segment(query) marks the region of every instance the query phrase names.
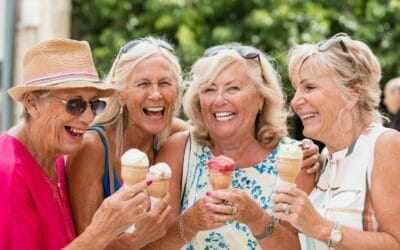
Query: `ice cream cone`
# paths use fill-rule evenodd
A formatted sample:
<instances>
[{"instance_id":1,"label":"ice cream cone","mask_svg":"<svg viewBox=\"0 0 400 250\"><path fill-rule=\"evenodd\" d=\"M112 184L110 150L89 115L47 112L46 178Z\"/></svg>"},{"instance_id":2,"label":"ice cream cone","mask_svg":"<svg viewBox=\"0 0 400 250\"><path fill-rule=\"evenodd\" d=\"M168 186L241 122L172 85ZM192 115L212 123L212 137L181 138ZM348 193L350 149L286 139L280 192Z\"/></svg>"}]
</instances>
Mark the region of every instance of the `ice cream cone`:
<instances>
[{"instance_id":1,"label":"ice cream cone","mask_svg":"<svg viewBox=\"0 0 400 250\"><path fill-rule=\"evenodd\" d=\"M232 179L233 172L231 171L227 171L223 172L219 171L215 171L211 170L209 173L209 181L213 189L213 190L224 189L228 188L230 186Z\"/></svg>"},{"instance_id":2,"label":"ice cream cone","mask_svg":"<svg viewBox=\"0 0 400 250\"><path fill-rule=\"evenodd\" d=\"M160 180L154 180L150 186L149 185L147 189L148 191L150 196L153 197L160 199L164 197L168 192L169 188L169 179L162 179Z\"/></svg>"},{"instance_id":3,"label":"ice cream cone","mask_svg":"<svg viewBox=\"0 0 400 250\"><path fill-rule=\"evenodd\" d=\"M146 179L146 176L148 171L148 167L142 167L124 166L124 164L121 168L121 176L124 182L124 184L129 185L133 185L137 183Z\"/></svg>"},{"instance_id":4,"label":"ice cream cone","mask_svg":"<svg viewBox=\"0 0 400 250\"><path fill-rule=\"evenodd\" d=\"M278 171L280 179L285 182L293 184L300 170L302 162L302 159L293 159L287 158L277 157L276 162L276 167Z\"/></svg>"}]
</instances>

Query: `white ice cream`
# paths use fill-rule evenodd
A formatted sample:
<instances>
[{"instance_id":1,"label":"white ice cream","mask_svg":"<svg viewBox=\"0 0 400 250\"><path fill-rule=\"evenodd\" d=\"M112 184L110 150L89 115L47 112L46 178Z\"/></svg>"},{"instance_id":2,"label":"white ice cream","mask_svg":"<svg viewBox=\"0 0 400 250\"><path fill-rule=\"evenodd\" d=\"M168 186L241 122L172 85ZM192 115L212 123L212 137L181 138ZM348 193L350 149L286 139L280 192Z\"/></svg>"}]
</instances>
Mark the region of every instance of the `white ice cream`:
<instances>
[{"instance_id":1,"label":"white ice cream","mask_svg":"<svg viewBox=\"0 0 400 250\"><path fill-rule=\"evenodd\" d=\"M170 179L172 173L170 168L167 163L160 162L150 167L147 176L147 178L154 180Z\"/></svg>"},{"instance_id":2,"label":"white ice cream","mask_svg":"<svg viewBox=\"0 0 400 250\"><path fill-rule=\"evenodd\" d=\"M149 166L149 161L147 155L143 152L135 148L131 148L133 149L130 149L123 154L121 158L121 164L125 166L139 167L146 168Z\"/></svg>"}]
</instances>

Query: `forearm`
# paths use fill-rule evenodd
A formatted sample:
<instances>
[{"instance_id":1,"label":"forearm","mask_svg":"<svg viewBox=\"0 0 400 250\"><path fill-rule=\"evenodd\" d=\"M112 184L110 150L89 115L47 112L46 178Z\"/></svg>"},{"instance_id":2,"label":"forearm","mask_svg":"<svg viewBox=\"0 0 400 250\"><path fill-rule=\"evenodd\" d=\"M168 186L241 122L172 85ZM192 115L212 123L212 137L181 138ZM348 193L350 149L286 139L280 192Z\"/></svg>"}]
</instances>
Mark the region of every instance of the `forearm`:
<instances>
[{"instance_id":1,"label":"forearm","mask_svg":"<svg viewBox=\"0 0 400 250\"><path fill-rule=\"evenodd\" d=\"M162 238L147 245L144 249L179 249L192 239L195 235L194 231L189 228L183 221L183 228L182 230L180 217L177 216L174 222L168 229L166 235Z\"/></svg>"},{"instance_id":2,"label":"forearm","mask_svg":"<svg viewBox=\"0 0 400 250\"><path fill-rule=\"evenodd\" d=\"M393 236L388 233L384 232L369 232L353 229L346 227L342 227L342 240L339 244L335 249L339 250L350 249L378 250L382 249L400 249L400 242ZM328 242L329 236L324 239L320 239L324 242Z\"/></svg>"},{"instance_id":3,"label":"forearm","mask_svg":"<svg viewBox=\"0 0 400 250\"><path fill-rule=\"evenodd\" d=\"M72 250L79 249L104 249L107 245L113 238L113 236L106 233L101 233L99 230L92 226L88 226L84 232L80 235L66 247L64 249Z\"/></svg>"},{"instance_id":4,"label":"forearm","mask_svg":"<svg viewBox=\"0 0 400 250\"><path fill-rule=\"evenodd\" d=\"M276 221L274 225L274 229L271 235L269 235L262 239L258 241L259 245L264 249L300 249L299 241L298 238L297 233L294 233ZM265 211L262 218L248 226L254 235L260 235L271 222L271 216Z\"/></svg>"}]
</instances>

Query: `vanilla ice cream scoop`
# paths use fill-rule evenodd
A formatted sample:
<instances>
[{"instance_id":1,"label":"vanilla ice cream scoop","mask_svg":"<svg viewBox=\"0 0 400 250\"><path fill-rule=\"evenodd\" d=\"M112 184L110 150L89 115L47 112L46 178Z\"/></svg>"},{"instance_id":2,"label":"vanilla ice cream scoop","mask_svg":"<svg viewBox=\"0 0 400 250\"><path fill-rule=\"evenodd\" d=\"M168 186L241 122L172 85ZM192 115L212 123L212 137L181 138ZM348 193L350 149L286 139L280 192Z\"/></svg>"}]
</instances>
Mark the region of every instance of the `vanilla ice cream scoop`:
<instances>
[{"instance_id":1,"label":"vanilla ice cream scoop","mask_svg":"<svg viewBox=\"0 0 400 250\"><path fill-rule=\"evenodd\" d=\"M295 183L295 180L300 170L302 163L303 156L303 152L301 148L300 148L298 144L285 144L280 145L276 158L276 167L278 171L280 180L287 183Z\"/></svg>"},{"instance_id":2,"label":"vanilla ice cream scoop","mask_svg":"<svg viewBox=\"0 0 400 250\"><path fill-rule=\"evenodd\" d=\"M149 168L149 172L147 174L147 178L154 180L170 179L172 173L170 167L165 163L161 162L154 165Z\"/></svg>"},{"instance_id":3,"label":"vanilla ice cream scoop","mask_svg":"<svg viewBox=\"0 0 400 250\"><path fill-rule=\"evenodd\" d=\"M281 145L278 150L277 157L291 159L303 159L303 152L301 148L300 148L298 144L283 144L285 145Z\"/></svg>"},{"instance_id":4,"label":"vanilla ice cream scoop","mask_svg":"<svg viewBox=\"0 0 400 250\"><path fill-rule=\"evenodd\" d=\"M134 167L138 167L147 168L149 165L149 161L147 155L143 152L135 148L131 148L133 149L130 149L123 154L121 158L121 164L124 166Z\"/></svg>"}]
</instances>

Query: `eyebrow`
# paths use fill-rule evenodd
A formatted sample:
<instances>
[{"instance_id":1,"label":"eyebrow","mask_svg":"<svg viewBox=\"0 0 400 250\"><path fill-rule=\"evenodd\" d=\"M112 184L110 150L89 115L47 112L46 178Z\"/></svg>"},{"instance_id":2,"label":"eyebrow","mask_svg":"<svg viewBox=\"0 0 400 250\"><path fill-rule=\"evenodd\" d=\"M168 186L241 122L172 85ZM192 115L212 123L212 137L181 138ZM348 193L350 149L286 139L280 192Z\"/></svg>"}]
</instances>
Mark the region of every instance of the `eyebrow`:
<instances>
[{"instance_id":1,"label":"eyebrow","mask_svg":"<svg viewBox=\"0 0 400 250\"><path fill-rule=\"evenodd\" d=\"M306 82L310 80L316 80L316 78L315 78L309 77L311 78L306 78L301 80L300 83L300 84L304 84L304 82Z\"/></svg>"}]
</instances>

